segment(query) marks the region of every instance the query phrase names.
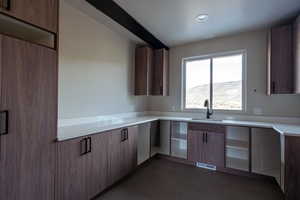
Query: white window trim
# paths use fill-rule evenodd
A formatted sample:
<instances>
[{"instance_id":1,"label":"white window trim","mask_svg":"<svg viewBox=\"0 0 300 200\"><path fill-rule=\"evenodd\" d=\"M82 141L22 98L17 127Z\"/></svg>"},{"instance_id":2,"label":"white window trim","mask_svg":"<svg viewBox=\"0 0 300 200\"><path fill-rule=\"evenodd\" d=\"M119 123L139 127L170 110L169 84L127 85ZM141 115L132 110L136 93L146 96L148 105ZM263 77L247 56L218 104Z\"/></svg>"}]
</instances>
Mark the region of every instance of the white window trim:
<instances>
[{"instance_id":1,"label":"white window trim","mask_svg":"<svg viewBox=\"0 0 300 200\"><path fill-rule=\"evenodd\" d=\"M243 59L242 64L243 62L242 71L242 109L240 110L230 110L214 109L215 114L216 113L234 113L232 114L245 113L247 110L247 52L244 48L243 50L230 51L226 52L209 54L200 56L189 57L185 58L182 59L181 76L181 110L185 112L206 112L206 109L190 109L185 107L186 103L186 79L185 81L186 75L186 62L189 62L195 60L203 59L207 59L219 57L233 56L234 55L241 54L243 55Z\"/></svg>"}]
</instances>

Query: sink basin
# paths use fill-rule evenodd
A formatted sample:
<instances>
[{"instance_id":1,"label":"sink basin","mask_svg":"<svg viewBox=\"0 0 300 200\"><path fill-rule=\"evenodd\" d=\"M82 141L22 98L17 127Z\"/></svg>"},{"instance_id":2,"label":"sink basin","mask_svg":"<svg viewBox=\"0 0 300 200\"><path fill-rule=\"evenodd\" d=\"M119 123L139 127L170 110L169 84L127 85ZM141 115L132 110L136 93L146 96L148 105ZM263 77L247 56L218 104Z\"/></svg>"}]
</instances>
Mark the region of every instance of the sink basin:
<instances>
[{"instance_id":1,"label":"sink basin","mask_svg":"<svg viewBox=\"0 0 300 200\"><path fill-rule=\"evenodd\" d=\"M221 122L224 120L217 119L213 119L199 118L192 118L193 121L212 121Z\"/></svg>"}]
</instances>

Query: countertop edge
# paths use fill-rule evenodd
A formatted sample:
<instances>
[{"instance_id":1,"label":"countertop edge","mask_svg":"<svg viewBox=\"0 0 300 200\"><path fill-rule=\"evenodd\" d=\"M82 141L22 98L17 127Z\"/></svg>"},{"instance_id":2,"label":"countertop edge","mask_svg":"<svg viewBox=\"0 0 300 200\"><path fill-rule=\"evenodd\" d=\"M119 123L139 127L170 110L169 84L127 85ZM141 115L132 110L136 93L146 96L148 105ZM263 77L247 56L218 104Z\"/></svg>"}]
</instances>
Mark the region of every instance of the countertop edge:
<instances>
[{"instance_id":1,"label":"countertop edge","mask_svg":"<svg viewBox=\"0 0 300 200\"><path fill-rule=\"evenodd\" d=\"M165 117L161 117L149 116L150 117L145 116L144 118L149 118L147 119L138 119L138 116L136 120L137 121L131 120L134 122L126 122L119 124L112 125L100 127L96 130L90 131L88 130L81 134L68 135L64 136L57 136L57 142L62 142L68 140L75 139L81 137L88 136L96 134L100 134L103 132L111 131L117 129L126 128L124 127L134 126L142 124L159 120L169 121L178 121L194 123L202 123L215 124L229 126L242 126L254 128L265 128L272 129L282 135L287 136L293 136L300 137L300 131L297 135L297 133L291 133L293 132L288 133L277 126L294 126L296 125L280 124L265 122L258 122L252 121L254 122L240 121L233 121L229 120L219 121L196 120L192 120L188 118ZM300 124L299 126L299 131L300 129Z\"/></svg>"}]
</instances>

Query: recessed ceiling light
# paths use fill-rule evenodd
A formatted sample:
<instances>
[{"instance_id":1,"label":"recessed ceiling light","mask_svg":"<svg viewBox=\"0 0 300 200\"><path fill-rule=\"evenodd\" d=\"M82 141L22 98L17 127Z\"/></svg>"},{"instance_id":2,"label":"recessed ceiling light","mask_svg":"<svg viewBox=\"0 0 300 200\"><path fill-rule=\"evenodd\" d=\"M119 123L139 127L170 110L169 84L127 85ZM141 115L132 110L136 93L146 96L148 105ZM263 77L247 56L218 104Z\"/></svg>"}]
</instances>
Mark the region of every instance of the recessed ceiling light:
<instances>
[{"instance_id":1,"label":"recessed ceiling light","mask_svg":"<svg viewBox=\"0 0 300 200\"><path fill-rule=\"evenodd\" d=\"M199 15L195 18L197 22L204 22L208 20L208 15L206 14L201 14Z\"/></svg>"}]
</instances>

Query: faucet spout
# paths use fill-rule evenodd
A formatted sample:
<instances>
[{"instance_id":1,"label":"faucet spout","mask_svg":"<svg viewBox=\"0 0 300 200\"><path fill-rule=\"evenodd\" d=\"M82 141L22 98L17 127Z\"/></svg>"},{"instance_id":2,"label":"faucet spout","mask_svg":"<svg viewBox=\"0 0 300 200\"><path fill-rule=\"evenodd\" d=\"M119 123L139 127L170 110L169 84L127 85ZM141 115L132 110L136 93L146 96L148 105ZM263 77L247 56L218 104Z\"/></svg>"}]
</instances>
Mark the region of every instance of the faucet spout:
<instances>
[{"instance_id":1,"label":"faucet spout","mask_svg":"<svg viewBox=\"0 0 300 200\"><path fill-rule=\"evenodd\" d=\"M210 117L213 113L213 111L214 110L210 109L210 105L209 100L205 100L204 104L204 108L205 106L207 108L206 117L208 119L210 119Z\"/></svg>"}]
</instances>

